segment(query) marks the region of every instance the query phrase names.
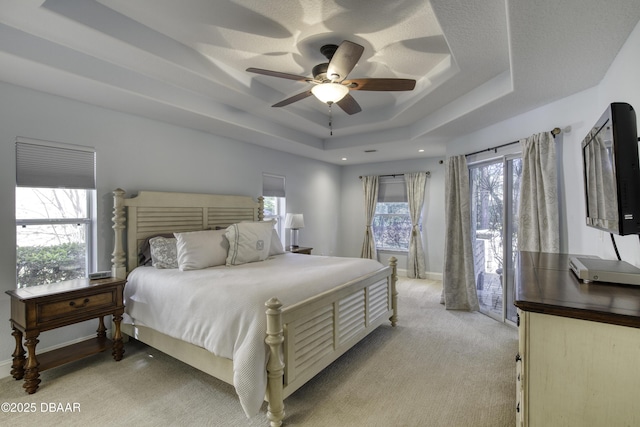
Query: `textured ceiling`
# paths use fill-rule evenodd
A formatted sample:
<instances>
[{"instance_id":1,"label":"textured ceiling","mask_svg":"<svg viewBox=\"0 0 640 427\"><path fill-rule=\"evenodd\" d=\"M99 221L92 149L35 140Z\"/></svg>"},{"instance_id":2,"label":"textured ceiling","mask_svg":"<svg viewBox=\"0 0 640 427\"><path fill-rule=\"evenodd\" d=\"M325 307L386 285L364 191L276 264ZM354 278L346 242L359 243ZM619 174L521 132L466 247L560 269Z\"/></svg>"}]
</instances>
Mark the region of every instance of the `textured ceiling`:
<instances>
[{"instance_id":1,"label":"textured ceiling","mask_svg":"<svg viewBox=\"0 0 640 427\"><path fill-rule=\"evenodd\" d=\"M461 0L384 0L265 0L216 2L207 0L0 0L0 80L66 97L334 163L347 164L444 155L446 141L598 84L629 34L640 19L640 0L615 0L616 8L597 0L484 0L478 3ZM313 66L326 61L318 49L326 43L338 44L343 40L351 40L365 47L364 54L348 78L408 78L418 80L414 92L351 92L364 111L350 116L334 106L330 136L328 107L312 96L282 108L271 108L274 103L310 88L308 83L248 73L249 66L311 77Z\"/></svg>"}]
</instances>

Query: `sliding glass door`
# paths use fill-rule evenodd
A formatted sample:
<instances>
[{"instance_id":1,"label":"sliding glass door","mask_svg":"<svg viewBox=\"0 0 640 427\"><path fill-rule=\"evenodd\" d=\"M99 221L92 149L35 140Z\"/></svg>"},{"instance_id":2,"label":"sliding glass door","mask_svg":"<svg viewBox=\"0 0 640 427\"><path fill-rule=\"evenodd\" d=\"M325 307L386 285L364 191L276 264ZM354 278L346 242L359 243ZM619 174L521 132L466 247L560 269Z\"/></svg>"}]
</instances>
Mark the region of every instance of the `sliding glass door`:
<instances>
[{"instance_id":1,"label":"sliding glass door","mask_svg":"<svg viewBox=\"0 0 640 427\"><path fill-rule=\"evenodd\" d=\"M506 319L515 321L516 315L514 303L514 260L517 244L517 210L522 166L520 157L504 157L499 159L470 165L472 228L476 285L481 312L502 321Z\"/></svg>"}]
</instances>

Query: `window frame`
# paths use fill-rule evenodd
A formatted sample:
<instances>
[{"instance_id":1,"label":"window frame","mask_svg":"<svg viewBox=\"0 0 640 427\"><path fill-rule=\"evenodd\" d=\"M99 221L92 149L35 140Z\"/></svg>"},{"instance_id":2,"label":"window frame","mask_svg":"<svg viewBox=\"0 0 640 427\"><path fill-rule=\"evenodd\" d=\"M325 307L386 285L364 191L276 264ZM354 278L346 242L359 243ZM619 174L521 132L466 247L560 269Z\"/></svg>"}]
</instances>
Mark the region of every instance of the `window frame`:
<instances>
[{"instance_id":1,"label":"window frame","mask_svg":"<svg viewBox=\"0 0 640 427\"><path fill-rule=\"evenodd\" d=\"M15 153L16 175L14 201L14 214L16 225L16 250L29 245L29 233L21 234L20 228L39 226L49 227L56 233L56 226L77 225L83 227L84 262L84 277L88 276L91 271L95 271L97 264L97 247L96 243L97 233L96 152L94 147L28 138L17 136L15 140ZM74 210L67 211L68 206L64 205L58 210L49 210L50 206L44 201L44 210L32 216L29 213L30 199L22 200L20 189L28 189L30 194L38 196L36 190L49 191L55 197L60 197L54 192L75 190L84 192L85 204L83 216L70 218L50 217L52 213L63 217L68 213L77 214ZM24 286L36 286L44 283L25 283ZM20 286L18 279L18 269L16 265L16 285ZM39 239L33 239L34 247L38 247ZM22 245L18 245L18 240L27 239ZM27 208L27 215L24 215L23 207ZM54 276L45 280L55 280Z\"/></svg>"},{"instance_id":2,"label":"window frame","mask_svg":"<svg viewBox=\"0 0 640 427\"><path fill-rule=\"evenodd\" d=\"M403 174L390 175L380 176L378 187L378 199L376 202L376 211L374 214L372 225L376 250L381 251L403 253L408 253L410 241L410 234L408 235L406 248L398 248L381 246L381 243L375 237L377 233L375 225L376 219L382 216L387 217L392 217L405 216L411 224L411 220L406 189L406 181ZM402 203L406 205L406 214L393 213L391 214L384 214L378 213L379 204Z\"/></svg>"},{"instance_id":3,"label":"window frame","mask_svg":"<svg viewBox=\"0 0 640 427\"><path fill-rule=\"evenodd\" d=\"M96 270L96 247L95 243L96 225L96 211L95 207L96 197L96 189L78 189L86 192L86 217L62 218L16 218L16 238L17 236L19 227L58 225L81 225L85 227L85 264L84 268L86 273L85 278L92 271ZM69 190L62 188L33 187L18 187L26 189ZM16 270L16 285L17 283L17 272ZM19 248L16 241L16 249ZM16 202L16 208L18 207Z\"/></svg>"},{"instance_id":4,"label":"window frame","mask_svg":"<svg viewBox=\"0 0 640 427\"><path fill-rule=\"evenodd\" d=\"M275 219L276 221L275 228L281 241L283 245L285 244L284 240L284 218L286 214L286 197L267 196L263 196L264 199L270 198L275 199L275 208L277 213L273 215L264 214L263 219L266 221L270 219Z\"/></svg>"},{"instance_id":5,"label":"window frame","mask_svg":"<svg viewBox=\"0 0 640 427\"><path fill-rule=\"evenodd\" d=\"M276 213L273 215L263 215L263 220L275 219L276 223L275 227L282 244L285 245L285 238L284 233L285 231L284 224L286 212L286 176L264 172L262 174L262 196L264 201L269 198L275 199L275 207Z\"/></svg>"},{"instance_id":6,"label":"window frame","mask_svg":"<svg viewBox=\"0 0 640 427\"><path fill-rule=\"evenodd\" d=\"M409 229L409 234L407 240L407 244L406 248L396 248L392 247L380 246L378 239L374 239L376 246L376 250L380 251L393 252L408 253L409 249L409 245L410 235L411 231ZM373 228L374 233L374 237L377 234L375 225L377 217L406 217L411 224L411 217L409 212L405 214L395 213L374 213L372 229ZM382 204L393 203L401 203L406 204L407 212L409 209L408 201L402 202L384 202L378 201L376 204L376 212L378 209L378 205ZM421 223L420 226L421 229Z\"/></svg>"}]
</instances>

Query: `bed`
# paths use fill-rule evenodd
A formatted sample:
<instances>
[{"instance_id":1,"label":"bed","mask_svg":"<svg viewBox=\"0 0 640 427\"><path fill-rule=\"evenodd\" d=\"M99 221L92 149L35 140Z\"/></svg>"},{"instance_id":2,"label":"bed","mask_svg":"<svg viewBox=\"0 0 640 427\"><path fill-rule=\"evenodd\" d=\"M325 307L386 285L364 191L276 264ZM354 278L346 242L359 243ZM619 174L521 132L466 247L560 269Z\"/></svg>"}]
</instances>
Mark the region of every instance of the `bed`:
<instances>
[{"instance_id":1,"label":"bed","mask_svg":"<svg viewBox=\"0 0 640 427\"><path fill-rule=\"evenodd\" d=\"M377 261L286 253L270 256L263 261L231 266L217 266L194 271L164 270L141 265L140 250L150 237L171 233L187 233L205 230L224 230L234 224L263 223L263 199L241 196L141 191L136 197L125 198L125 191L117 188L114 192L112 276L129 279L127 284L129 320L122 324L122 332L235 387L246 414L251 417L256 411L256 395L268 402L267 415L272 427L281 426L284 416L284 399L312 378L372 331L388 320L394 327L397 322L396 259L392 258L389 266L382 266ZM190 318L204 318L208 310L216 327L192 325L191 319L169 318L167 322L159 321L168 312L188 313ZM194 301L204 301L207 292L200 290L215 282L215 299L194 305ZM210 340L209 335L221 335L224 330L223 341L231 343L232 349ZM175 292L174 280L182 280L181 292ZM235 306L245 306L246 314L235 314ZM191 296L183 303L178 301L178 293ZM154 309L163 316L143 316ZM241 299L242 288L250 298ZM168 296L160 297L165 288ZM194 281L184 281L188 277Z\"/></svg>"}]
</instances>

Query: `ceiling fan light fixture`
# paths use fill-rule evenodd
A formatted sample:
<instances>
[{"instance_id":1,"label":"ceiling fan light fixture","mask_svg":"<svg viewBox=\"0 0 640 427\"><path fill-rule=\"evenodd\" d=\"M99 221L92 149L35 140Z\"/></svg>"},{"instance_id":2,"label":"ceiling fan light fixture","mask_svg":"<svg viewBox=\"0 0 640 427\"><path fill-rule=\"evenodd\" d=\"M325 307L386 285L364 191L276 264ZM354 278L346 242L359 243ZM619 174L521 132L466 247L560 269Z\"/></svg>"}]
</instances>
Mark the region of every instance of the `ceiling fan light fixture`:
<instances>
[{"instance_id":1,"label":"ceiling fan light fixture","mask_svg":"<svg viewBox=\"0 0 640 427\"><path fill-rule=\"evenodd\" d=\"M334 103L339 101L347 95L349 91L349 88L341 84L337 83L322 83L312 87L311 92L321 101L327 103Z\"/></svg>"}]
</instances>

